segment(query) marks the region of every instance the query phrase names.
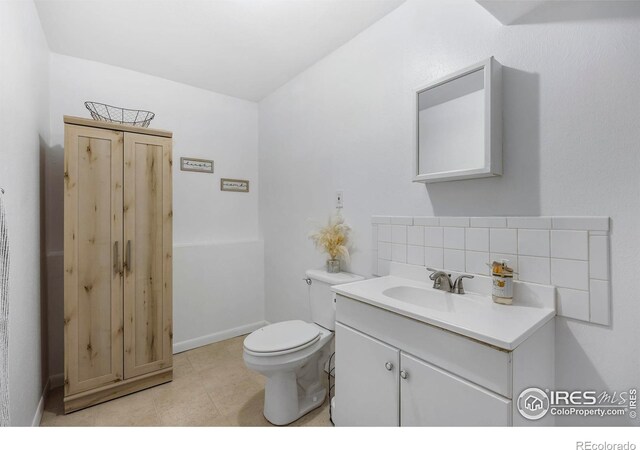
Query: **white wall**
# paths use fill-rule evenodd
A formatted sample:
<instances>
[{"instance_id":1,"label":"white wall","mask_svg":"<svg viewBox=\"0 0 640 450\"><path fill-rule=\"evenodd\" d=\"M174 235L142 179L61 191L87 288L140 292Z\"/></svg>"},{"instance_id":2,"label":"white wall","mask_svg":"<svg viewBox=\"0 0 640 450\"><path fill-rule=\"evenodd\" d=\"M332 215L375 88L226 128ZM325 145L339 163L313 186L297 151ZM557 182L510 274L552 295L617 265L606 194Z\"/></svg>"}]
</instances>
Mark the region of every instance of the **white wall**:
<instances>
[{"instance_id":1,"label":"white wall","mask_svg":"<svg viewBox=\"0 0 640 450\"><path fill-rule=\"evenodd\" d=\"M265 312L264 307L264 259L262 241L249 241L210 245L178 245L174 249L174 351L179 352L250 332L264 325Z\"/></svg>"},{"instance_id":2,"label":"white wall","mask_svg":"<svg viewBox=\"0 0 640 450\"><path fill-rule=\"evenodd\" d=\"M307 318L306 287L300 279L305 268L322 265L324 259L306 238L311 226L307 218L324 219L331 211L336 188L344 190L345 215L354 227L356 249L350 270L369 275L371 256L371 214L401 215L586 215L611 216L613 326L605 327L559 318L557 322L557 386L567 388L625 390L636 385L640 376L640 343L637 338L637 323L640 312L636 282L640 251L637 231L640 227L640 152L636 151L640 136L640 91L636 83L640 65L640 53L636 51L640 27L638 14L580 21L565 17L560 21L504 27L475 2L428 2L411 0L260 102L260 210L265 242L267 320L274 321L297 317ZM412 141L412 89L493 55L503 65L504 177L423 185L411 183ZM559 424L625 424L625 419L588 419L564 418Z\"/></svg>"},{"instance_id":3,"label":"white wall","mask_svg":"<svg viewBox=\"0 0 640 450\"><path fill-rule=\"evenodd\" d=\"M146 109L157 113L150 127L174 131L174 244L176 251L174 274L174 344L182 350L188 348L188 341L199 343L221 336L230 329L253 325L264 318L264 298L262 282L262 245L258 230L258 188L257 141L258 113L257 104L113 66L52 53L50 61L51 121L51 146L47 155L47 246L49 266L50 358L51 374L62 373L62 313L63 309L62 286L63 211L62 180L64 131L62 115L89 116L83 101L91 100L125 107ZM214 175L179 171L179 160L182 155L215 160ZM250 179L251 193L220 192L220 177ZM235 281L244 288L233 297L228 290L220 291L220 287ZM190 286L188 277L195 273L201 274L197 287ZM251 270L255 276L253 283L245 283L245 270ZM227 264L224 271L216 270L223 262ZM243 258L227 256L235 253Z\"/></svg>"},{"instance_id":4,"label":"white wall","mask_svg":"<svg viewBox=\"0 0 640 450\"><path fill-rule=\"evenodd\" d=\"M0 144L0 185L6 192L4 197L8 218L11 261L9 283L9 383L11 424L17 426L32 425L44 387L43 379L46 375L46 360L42 354L46 326L41 328L42 311L41 306L41 216L43 159L44 145L48 139L48 49L35 7L31 2L1 1L0 6L0 134L3 138Z\"/></svg>"}]
</instances>

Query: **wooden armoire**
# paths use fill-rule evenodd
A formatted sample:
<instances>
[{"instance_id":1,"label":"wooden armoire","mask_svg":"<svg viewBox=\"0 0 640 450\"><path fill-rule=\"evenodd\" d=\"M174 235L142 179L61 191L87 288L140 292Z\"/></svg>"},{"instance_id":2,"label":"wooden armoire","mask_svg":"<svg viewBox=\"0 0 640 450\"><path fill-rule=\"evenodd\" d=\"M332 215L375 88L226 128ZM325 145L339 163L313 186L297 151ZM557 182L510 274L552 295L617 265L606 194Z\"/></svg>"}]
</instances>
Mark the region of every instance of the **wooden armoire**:
<instances>
[{"instance_id":1,"label":"wooden armoire","mask_svg":"<svg viewBox=\"0 0 640 450\"><path fill-rule=\"evenodd\" d=\"M70 412L169 381L172 375L172 132L148 129L65 116L64 187L64 412Z\"/></svg>"}]
</instances>

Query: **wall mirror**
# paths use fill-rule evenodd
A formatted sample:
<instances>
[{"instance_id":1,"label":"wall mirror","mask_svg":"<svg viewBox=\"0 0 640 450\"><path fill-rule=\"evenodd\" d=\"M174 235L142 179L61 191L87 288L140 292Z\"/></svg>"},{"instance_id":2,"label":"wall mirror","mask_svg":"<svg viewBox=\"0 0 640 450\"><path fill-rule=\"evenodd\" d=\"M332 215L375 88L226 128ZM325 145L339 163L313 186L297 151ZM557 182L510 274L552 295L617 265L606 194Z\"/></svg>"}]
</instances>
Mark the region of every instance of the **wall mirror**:
<instances>
[{"instance_id":1,"label":"wall mirror","mask_svg":"<svg viewBox=\"0 0 640 450\"><path fill-rule=\"evenodd\" d=\"M488 59L430 83L415 90L415 165L413 181L426 183L502 175L502 124L501 101L501 65L492 57Z\"/></svg>"}]
</instances>

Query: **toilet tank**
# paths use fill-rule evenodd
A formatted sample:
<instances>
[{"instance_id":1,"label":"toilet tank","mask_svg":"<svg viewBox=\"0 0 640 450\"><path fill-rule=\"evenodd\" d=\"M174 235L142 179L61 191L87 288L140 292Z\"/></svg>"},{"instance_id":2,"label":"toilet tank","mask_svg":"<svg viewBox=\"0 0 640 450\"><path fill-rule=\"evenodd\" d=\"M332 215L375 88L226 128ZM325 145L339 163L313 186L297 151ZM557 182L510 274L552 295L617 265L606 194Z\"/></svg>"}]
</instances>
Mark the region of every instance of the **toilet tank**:
<instances>
[{"instance_id":1,"label":"toilet tank","mask_svg":"<svg viewBox=\"0 0 640 450\"><path fill-rule=\"evenodd\" d=\"M364 277L346 272L330 273L324 270L311 269L306 272L306 276L312 281L309 287L309 296L311 311L311 320L326 329L333 331L335 328L335 293L331 291L330 286L364 280Z\"/></svg>"}]
</instances>

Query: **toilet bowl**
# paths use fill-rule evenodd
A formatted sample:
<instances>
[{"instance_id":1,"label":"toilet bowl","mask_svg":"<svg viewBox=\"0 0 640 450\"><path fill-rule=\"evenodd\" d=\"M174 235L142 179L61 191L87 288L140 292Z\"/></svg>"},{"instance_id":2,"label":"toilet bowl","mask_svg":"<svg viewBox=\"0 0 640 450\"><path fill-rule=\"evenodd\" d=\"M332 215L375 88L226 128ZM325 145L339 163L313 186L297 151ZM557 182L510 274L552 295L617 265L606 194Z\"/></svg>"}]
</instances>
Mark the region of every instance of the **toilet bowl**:
<instances>
[{"instance_id":1,"label":"toilet bowl","mask_svg":"<svg viewBox=\"0 0 640 450\"><path fill-rule=\"evenodd\" d=\"M265 388L264 417L275 425L287 425L323 404L327 393L322 383L325 365L331 353L333 336L335 325L335 296L329 288L334 285L358 281L364 278L359 276L342 272L337 274L331 274L321 270L310 270L306 272L313 323L296 320L275 323L256 330L244 339L244 360L247 367L268 377Z\"/></svg>"}]
</instances>

